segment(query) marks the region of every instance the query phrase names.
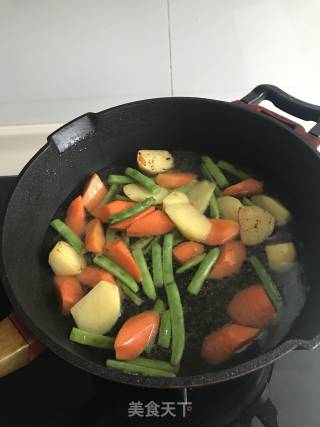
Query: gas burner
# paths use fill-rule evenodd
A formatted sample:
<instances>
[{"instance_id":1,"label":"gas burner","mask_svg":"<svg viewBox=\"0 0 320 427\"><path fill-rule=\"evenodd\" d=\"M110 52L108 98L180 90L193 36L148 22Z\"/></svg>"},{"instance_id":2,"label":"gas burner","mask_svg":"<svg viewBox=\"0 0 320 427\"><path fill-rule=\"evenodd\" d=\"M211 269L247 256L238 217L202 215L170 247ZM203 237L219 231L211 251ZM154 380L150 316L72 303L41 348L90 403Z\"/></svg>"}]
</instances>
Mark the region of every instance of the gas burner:
<instances>
[{"instance_id":1,"label":"gas burner","mask_svg":"<svg viewBox=\"0 0 320 427\"><path fill-rule=\"evenodd\" d=\"M96 394L83 411L77 422L78 427L99 427L105 426L113 420L117 426L143 426L147 425L160 426L191 426L200 425L204 427L251 427L254 416L258 418L264 426L273 427L278 427L277 418L277 412L270 400L268 386L274 368L270 366L259 371L240 378L213 386L198 388L177 390L173 389L148 389L107 382L101 378L91 377L96 389Z\"/></svg>"}]
</instances>

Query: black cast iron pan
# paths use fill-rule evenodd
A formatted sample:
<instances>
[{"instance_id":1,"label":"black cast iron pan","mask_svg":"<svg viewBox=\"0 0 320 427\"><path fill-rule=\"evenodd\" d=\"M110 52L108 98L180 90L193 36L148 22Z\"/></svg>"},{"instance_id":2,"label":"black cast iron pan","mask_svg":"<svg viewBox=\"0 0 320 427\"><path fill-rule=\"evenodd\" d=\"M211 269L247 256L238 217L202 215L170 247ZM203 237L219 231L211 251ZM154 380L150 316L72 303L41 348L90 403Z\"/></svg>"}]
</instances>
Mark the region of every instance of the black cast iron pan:
<instances>
[{"instance_id":1,"label":"black cast iron pan","mask_svg":"<svg viewBox=\"0 0 320 427\"><path fill-rule=\"evenodd\" d=\"M291 350L298 348L313 349L320 343L320 270L318 266L318 259L320 236L320 203L317 186L320 181L319 153L316 149L320 132L320 107L305 103L290 96L274 86L260 85L240 101L232 103L196 98L165 98L146 100L127 104L97 113L88 113L67 124L48 137L48 142L34 157L23 170L9 202L5 215L1 243L1 250L5 287L18 317L44 345L69 362L96 375L119 382L142 386L179 388L213 384L244 375L271 363ZM237 365L203 374L166 379L134 376L108 369L104 366L101 354L70 342L67 338L72 322L59 314L52 293L51 274L47 264L47 254L43 247L49 223L62 202L74 195L75 189L84 183L92 173L118 161L131 156L140 148L179 150L191 150L201 153L206 153L234 162L251 171L277 189L278 194L291 211L296 222L296 233L301 244L300 257L303 262L309 291L304 308L284 338ZM316 121L317 125L308 134L300 126L257 105L262 99L269 99L280 108L303 119ZM0 358L11 352L7 348L5 353L2 348L6 334L2 334L0 329Z\"/></svg>"}]
</instances>

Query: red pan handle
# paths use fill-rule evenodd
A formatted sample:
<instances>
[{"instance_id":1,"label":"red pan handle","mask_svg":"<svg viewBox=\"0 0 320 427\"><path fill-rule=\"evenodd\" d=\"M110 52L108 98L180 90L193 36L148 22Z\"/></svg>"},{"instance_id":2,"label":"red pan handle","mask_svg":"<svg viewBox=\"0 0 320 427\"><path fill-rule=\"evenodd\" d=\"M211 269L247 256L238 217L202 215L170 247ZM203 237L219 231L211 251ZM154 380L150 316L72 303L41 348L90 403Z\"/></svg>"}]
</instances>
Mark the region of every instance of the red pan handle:
<instances>
[{"instance_id":1,"label":"red pan handle","mask_svg":"<svg viewBox=\"0 0 320 427\"><path fill-rule=\"evenodd\" d=\"M29 331L24 325L23 326L13 312L9 316L0 322L0 378L28 364L38 356L45 348Z\"/></svg>"},{"instance_id":2,"label":"red pan handle","mask_svg":"<svg viewBox=\"0 0 320 427\"><path fill-rule=\"evenodd\" d=\"M266 84L262 84L253 89L250 93L238 101L234 101L233 103L241 105L245 105L249 108L275 118L290 127L298 133L312 145L316 148L318 148L320 144L320 106L319 106L302 101L292 96L275 86ZM316 122L316 125L308 132L299 124L259 105L263 100L269 100L277 107L285 112L305 120L311 120Z\"/></svg>"}]
</instances>

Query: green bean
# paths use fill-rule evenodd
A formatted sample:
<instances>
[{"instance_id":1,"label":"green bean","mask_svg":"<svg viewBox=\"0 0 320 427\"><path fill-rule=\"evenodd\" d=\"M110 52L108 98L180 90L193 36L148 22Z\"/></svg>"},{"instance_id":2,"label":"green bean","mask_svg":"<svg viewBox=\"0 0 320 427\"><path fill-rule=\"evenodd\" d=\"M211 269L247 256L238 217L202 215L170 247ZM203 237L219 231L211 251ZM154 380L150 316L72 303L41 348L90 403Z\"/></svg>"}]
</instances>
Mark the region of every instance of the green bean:
<instances>
[{"instance_id":1,"label":"green bean","mask_svg":"<svg viewBox=\"0 0 320 427\"><path fill-rule=\"evenodd\" d=\"M210 199L210 217L215 218L220 218L220 213L219 206L217 200L217 199L214 193L213 193Z\"/></svg>"},{"instance_id":2,"label":"green bean","mask_svg":"<svg viewBox=\"0 0 320 427\"><path fill-rule=\"evenodd\" d=\"M56 219L50 222L51 225L69 244L75 249L77 253L82 254L85 252L85 248L84 244L80 238L62 221L60 219Z\"/></svg>"},{"instance_id":3,"label":"green bean","mask_svg":"<svg viewBox=\"0 0 320 427\"><path fill-rule=\"evenodd\" d=\"M161 189L154 181L153 179L148 177L144 175L140 172L137 170L129 167L125 169L125 174L130 177L144 187L150 191L155 195L160 193Z\"/></svg>"},{"instance_id":4,"label":"green bean","mask_svg":"<svg viewBox=\"0 0 320 427\"><path fill-rule=\"evenodd\" d=\"M129 247L130 245L130 238L125 231L121 233L121 237L124 243Z\"/></svg>"},{"instance_id":5,"label":"green bean","mask_svg":"<svg viewBox=\"0 0 320 427\"><path fill-rule=\"evenodd\" d=\"M249 178L249 175L240 169L239 169L235 167L231 164L227 162L220 160L219 162L218 160L217 166L221 169L229 173L230 174L235 176L241 180L243 180Z\"/></svg>"},{"instance_id":6,"label":"green bean","mask_svg":"<svg viewBox=\"0 0 320 427\"><path fill-rule=\"evenodd\" d=\"M130 299L132 300L132 301L135 305L140 306L143 302L143 300L126 285L119 280L118 282L117 282L120 287L125 295Z\"/></svg>"},{"instance_id":7,"label":"green bean","mask_svg":"<svg viewBox=\"0 0 320 427\"><path fill-rule=\"evenodd\" d=\"M168 348L170 347L171 335L171 317L170 310L165 310L161 315L161 321L158 339L158 345L164 348Z\"/></svg>"},{"instance_id":8,"label":"green bean","mask_svg":"<svg viewBox=\"0 0 320 427\"><path fill-rule=\"evenodd\" d=\"M111 242L115 240L116 240L117 236L117 234L115 230L108 228L107 228L105 237L106 241L107 242Z\"/></svg>"},{"instance_id":9,"label":"green bean","mask_svg":"<svg viewBox=\"0 0 320 427\"><path fill-rule=\"evenodd\" d=\"M138 292L139 288L136 282L124 269L114 262L106 257L102 256L95 256L93 260L94 264L95 264L104 269L108 271L125 284L134 292Z\"/></svg>"},{"instance_id":10,"label":"green bean","mask_svg":"<svg viewBox=\"0 0 320 427\"><path fill-rule=\"evenodd\" d=\"M187 288L187 292L193 295L197 295L201 289L204 282L212 267L218 259L220 252L219 248L212 248L206 256L202 261L191 281Z\"/></svg>"},{"instance_id":11,"label":"green bean","mask_svg":"<svg viewBox=\"0 0 320 427\"><path fill-rule=\"evenodd\" d=\"M112 359L107 359L106 366L110 368L123 370L127 373L132 374L139 374L148 376L163 377L175 377L176 375L174 372L166 371L162 369L156 369L145 366L135 365L129 362L120 361Z\"/></svg>"},{"instance_id":12,"label":"green bean","mask_svg":"<svg viewBox=\"0 0 320 427\"><path fill-rule=\"evenodd\" d=\"M206 256L206 254L202 254L198 256L197 256L181 265L176 271L177 274L180 274L192 268L201 263Z\"/></svg>"},{"instance_id":13,"label":"green bean","mask_svg":"<svg viewBox=\"0 0 320 427\"><path fill-rule=\"evenodd\" d=\"M174 280L173 264L172 260L173 238L173 233L169 233L165 235L163 243L163 278L164 284L167 284L173 282Z\"/></svg>"},{"instance_id":14,"label":"green bean","mask_svg":"<svg viewBox=\"0 0 320 427\"><path fill-rule=\"evenodd\" d=\"M220 197L223 196L223 192L221 190L218 186L217 184L214 191L214 193L216 197Z\"/></svg>"},{"instance_id":15,"label":"green bean","mask_svg":"<svg viewBox=\"0 0 320 427\"><path fill-rule=\"evenodd\" d=\"M159 313L160 315L166 309L166 305L162 299L158 298L153 308L153 311L155 311ZM148 354L151 353L152 350L154 346L155 340L155 338L150 341L150 342L147 346L144 351Z\"/></svg>"},{"instance_id":16,"label":"green bean","mask_svg":"<svg viewBox=\"0 0 320 427\"><path fill-rule=\"evenodd\" d=\"M133 183L134 181L132 178L128 177L129 176L111 174L108 178L108 183L111 184L121 185L124 184Z\"/></svg>"},{"instance_id":17,"label":"green bean","mask_svg":"<svg viewBox=\"0 0 320 427\"><path fill-rule=\"evenodd\" d=\"M215 182L215 181L210 173L208 169L204 163L202 163L200 167L202 174L204 177L206 179L211 182Z\"/></svg>"},{"instance_id":18,"label":"green bean","mask_svg":"<svg viewBox=\"0 0 320 427\"><path fill-rule=\"evenodd\" d=\"M190 182L174 189L174 191L182 192L186 194L199 182L196 180L194 180Z\"/></svg>"},{"instance_id":19,"label":"green bean","mask_svg":"<svg viewBox=\"0 0 320 427\"><path fill-rule=\"evenodd\" d=\"M111 185L106 195L103 200L102 199L101 205L106 204L110 202L114 199L116 195L120 190L121 186L114 184L112 185Z\"/></svg>"},{"instance_id":20,"label":"green bean","mask_svg":"<svg viewBox=\"0 0 320 427\"><path fill-rule=\"evenodd\" d=\"M73 327L69 336L69 339L74 342L85 345L95 347L107 349L114 349L114 344L115 338L108 336L100 335L89 332Z\"/></svg>"},{"instance_id":21,"label":"green bean","mask_svg":"<svg viewBox=\"0 0 320 427\"><path fill-rule=\"evenodd\" d=\"M247 206L252 206L255 204L247 197L243 197L242 199L242 203Z\"/></svg>"},{"instance_id":22,"label":"green bean","mask_svg":"<svg viewBox=\"0 0 320 427\"><path fill-rule=\"evenodd\" d=\"M248 259L261 281L264 287L264 288L273 304L277 310L282 306L283 302L282 297L277 287L261 262L255 255L251 255Z\"/></svg>"},{"instance_id":23,"label":"green bean","mask_svg":"<svg viewBox=\"0 0 320 427\"><path fill-rule=\"evenodd\" d=\"M151 368L177 373L178 370L177 367L172 366L169 362L155 359L151 359L142 357L138 357L135 359L131 360L127 362L137 366L143 366Z\"/></svg>"},{"instance_id":24,"label":"green bean","mask_svg":"<svg viewBox=\"0 0 320 427\"><path fill-rule=\"evenodd\" d=\"M122 194L117 194L115 197L116 200L127 201L133 201L130 198Z\"/></svg>"},{"instance_id":25,"label":"green bean","mask_svg":"<svg viewBox=\"0 0 320 427\"><path fill-rule=\"evenodd\" d=\"M153 197L149 197L142 202L137 203L131 207L119 213L114 215L109 218L109 222L112 224L119 222L132 216L143 211L154 203L155 199Z\"/></svg>"},{"instance_id":26,"label":"green bean","mask_svg":"<svg viewBox=\"0 0 320 427\"><path fill-rule=\"evenodd\" d=\"M155 300L156 298L156 293L154 284L151 276L146 262L142 251L141 249L136 249L133 251L133 255L136 261L141 272L142 278L142 287L144 291L144 292L150 299Z\"/></svg>"},{"instance_id":27,"label":"green bean","mask_svg":"<svg viewBox=\"0 0 320 427\"><path fill-rule=\"evenodd\" d=\"M163 313L166 309L166 303L160 298L159 297L156 301L155 306L154 304L153 311L155 311L159 313L159 314Z\"/></svg>"},{"instance_id":28,"label":"green bean","mask_svg":"<svg viewBox=\"0 0 320 427\"><path fill-rule=\"evenodd\" d=\"M219 187L222 188L229 186L229 183L227 179L223 173L219 168L213 161L209 156L202 156L201 159L204 164L210 173L216 181Z\"/></svg>"},{"instance_id":29,"label":"green bean","mask_svg":"<svg viewBox=\"0 0 320 427\"><path fill-rule=\"evenodd\" d=\"M185 330L183 309L178 288L175 282L165 285L166 292L170 311L172 330L172 342L171 346L172 350L171 355L171 364L175 366L179 366L183 353L185 345Z\"/></svg>"},{"instance_id":30,"label":"green bean","mask_svg":"<svg viewBox=\"0 0 320 427\"><path fill-rule=\"evenodd\" d=\"M145 248L151 241L152 243L153 237L143 237L145 238L141 238L135 242L130 246L131 250L140 249L141 249Z\"/></svg>"},{"instance_id":31,"label":"green bean","mask_svg":"<svg viewBox=\"0 0 320 427\"><path fill-rule=\"evenodd\" d=\"M150 243L143 248L143 252L145 256L146 255L152 250L152 244L155 243L159 242L162 236L155 236Z\"/></svg>"},{"instance_id":32,"label":"green bean","mask_svg":"<svg viewBox=\"0 0 320 427\"><path fill-rule=\"evenodd\" d=\"M157 242L153 243L152 244L152 263L153 279L155 286L160 287L164 286L163 285L163 277L162 256L162 249L161 245Z\"/></svg>"}]
</instances>

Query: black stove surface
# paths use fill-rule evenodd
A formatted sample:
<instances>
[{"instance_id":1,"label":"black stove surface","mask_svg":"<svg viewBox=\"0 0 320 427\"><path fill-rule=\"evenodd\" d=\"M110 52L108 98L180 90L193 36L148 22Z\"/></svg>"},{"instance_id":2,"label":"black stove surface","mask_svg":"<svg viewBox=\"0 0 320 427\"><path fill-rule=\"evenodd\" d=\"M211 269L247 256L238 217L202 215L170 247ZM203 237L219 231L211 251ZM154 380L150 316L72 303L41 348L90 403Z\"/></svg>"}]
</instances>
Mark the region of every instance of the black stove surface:
<instances>
[{"instance_id":1,"label":"black stove surface","mask_svg":"<svg viewBox=\"0 0 320 427\"><path fill-rule=\"evenodd\" d=\"M206 426L218 427L222 426L237 427L320 427L320 420L318 413L320 402L320 351L296 351L286 356L271 367L237 380L214 387L199 390L175 391L163 391L141 389L113 383L96 378L68 364L47 350L28 366L0 380L1 409L0 414L0 427L22 426L27 427L82 427L163 425ZM5 205L15 181L15 177L0 177L0 210ZM12 309L0 282L0 319L4 318Z\"/></svg>"}]
</instances>

